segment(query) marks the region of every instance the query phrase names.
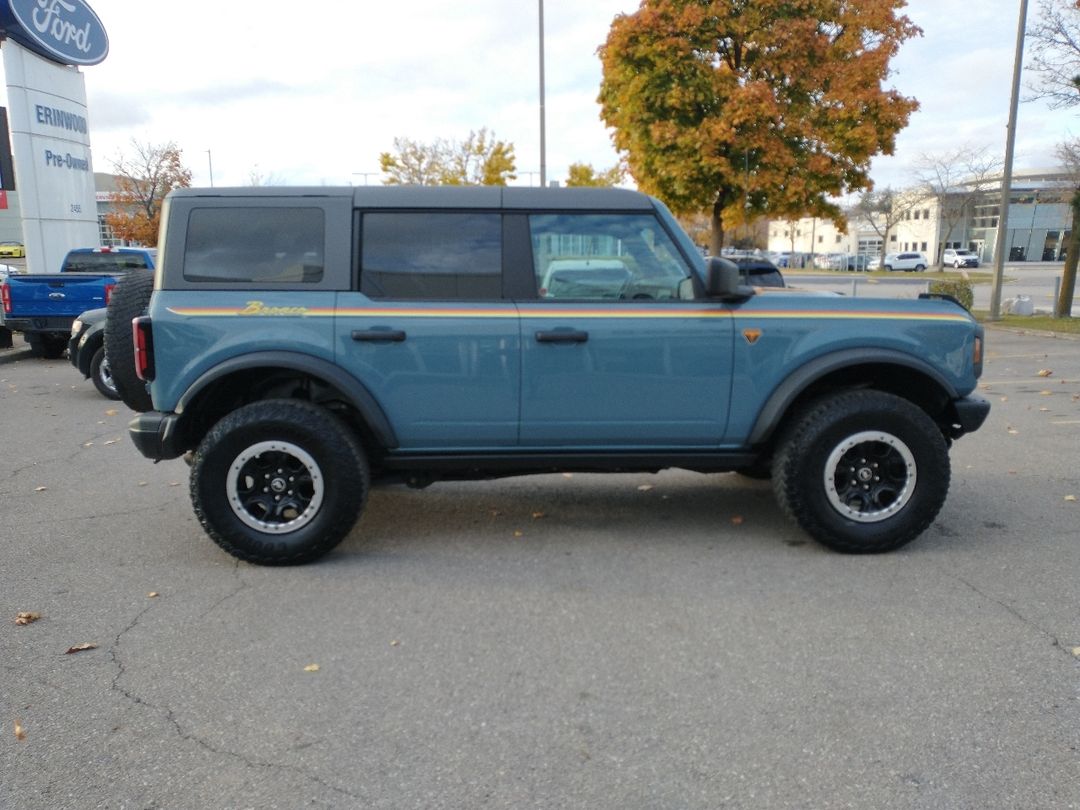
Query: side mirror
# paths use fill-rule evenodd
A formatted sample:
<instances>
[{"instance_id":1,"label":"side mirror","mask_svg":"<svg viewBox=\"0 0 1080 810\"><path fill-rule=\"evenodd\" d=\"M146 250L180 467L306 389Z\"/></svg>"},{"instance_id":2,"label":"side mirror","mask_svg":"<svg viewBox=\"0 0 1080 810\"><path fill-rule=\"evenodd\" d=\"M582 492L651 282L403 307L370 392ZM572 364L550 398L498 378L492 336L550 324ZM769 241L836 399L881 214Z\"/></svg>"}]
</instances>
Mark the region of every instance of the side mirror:
<instances>
[{"instance_id":1,"label":"side mirror","mask_svg":"<svg viewBox=\"0 0 1080 810\"><path fill-rule=\"evenodd\" d=\"M729 301L739 301L747 299L754 295L753 288L742 283L742 276L737 265L729 260L717 257L713 257L708 260L706 284L706 292L709 297Z\"/></svg>"}]
</instances>

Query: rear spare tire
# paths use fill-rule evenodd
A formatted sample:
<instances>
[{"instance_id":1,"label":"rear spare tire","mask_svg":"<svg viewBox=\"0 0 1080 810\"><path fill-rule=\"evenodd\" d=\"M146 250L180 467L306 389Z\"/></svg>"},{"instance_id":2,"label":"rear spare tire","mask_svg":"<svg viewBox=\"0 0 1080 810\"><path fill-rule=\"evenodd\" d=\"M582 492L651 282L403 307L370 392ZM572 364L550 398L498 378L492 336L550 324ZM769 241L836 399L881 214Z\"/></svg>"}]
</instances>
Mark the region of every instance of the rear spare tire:
<instances>
[{"instance_id":1,"label":"rear spare tire","mask_svg":"<svg viewBox=\"0 0 1080 810\"><path fill-rule=\"evenodd\" d=\"M142 270L131 270L120 280L113 290L107 309L104 344L113 382L120 399L133 410L140 412L152 410L153 405L145 383L138 376L135 368L134 345L131 320L145 314L153 288L153 274Z\"/></svg>"}]
</instances>

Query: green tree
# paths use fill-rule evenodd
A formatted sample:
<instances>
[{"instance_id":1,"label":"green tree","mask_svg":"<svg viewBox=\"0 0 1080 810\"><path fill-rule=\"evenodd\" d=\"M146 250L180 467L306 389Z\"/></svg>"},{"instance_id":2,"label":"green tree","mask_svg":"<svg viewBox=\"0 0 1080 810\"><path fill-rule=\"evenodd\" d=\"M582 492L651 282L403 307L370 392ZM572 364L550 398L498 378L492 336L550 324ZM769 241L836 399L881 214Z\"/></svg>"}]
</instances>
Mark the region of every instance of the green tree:
<instances>
[{"instance_id":1,"label":"green tree","mask_svg":"<svg viewBox=\"0 0 1080 810\"><path fill-rule=\"evenodd\" d=\"M513 144L498 140L485 128L473 132L463 141L437 139L429 144L405 138L394 138L394 151L381 153L380 166L385 175L384 184L449 185L504 185L517 177Z\"/></svg>"},{"instance_id":2,"label":"green tree","mask_svg":"<svg viewBox=\"0 0 1080 810\"><path fill-rule=\"evenodd\" d=\"M1028 71L1033 78L1029 84L1035 92L1035 97L1047 100L1052 108L1074 107L1080 104L1080 7L1075 0L1043 0L1039 7L1039 18L1027 34L1033 45ZM1067 196L1072 215L1072 224L1062 276L1061 288L1054 309L1055 318L1070 317L1074 298L1078 265L1080 261L1080 142L1074 139L1059 145L1058 155L1071 176L1072 194Z\"/></svg>"},{"instance_id":3,"label":"green tree","mask_svg":"<svg viewBox=\"0 0 1080 810\"><path fill-rule=\"evenodd\" d=\"M616 186L624 181L626 173L625 169L620 163L608 169L598 172L591 164L583 163L574 163L569 166L566 187L609 187Z\"/></svg>"},{"instance_id":4,"label":"green tree","mask_svg":"<svg viewBox=\"0 0 1080 810\"><path fill-rule=\"evenodd\" d=\"M116 191L111 195L115 210L105 215L105 219L115 236L123 240L150 246L157 246L161 207L165 197L173 189L191 186L192 172L183 165L181 149L174 143L159 144L143 143L133 139L130 154L118 156L112 163L115 175Z\"/></svg>"},{"instance_id":5,"label":"green tree","mask_svg":"<svg viewBox=\"0 0 1080 810\"><path fill-rule=\"evenodd\" d=\"M601 114L639 187L664 199L676 212L711 210L713 254L724 245L724 230L764 215L784 219L813 214L842 222L842 211L833 199L871 185L868 172L872 156L893 152L896 133L905 126L918 102L883 87L891 59L905 40L922 32L899 12L903 0L645 0L637 12L616 17L600 54L602 61Z\"/></svg>"}]
</instances>

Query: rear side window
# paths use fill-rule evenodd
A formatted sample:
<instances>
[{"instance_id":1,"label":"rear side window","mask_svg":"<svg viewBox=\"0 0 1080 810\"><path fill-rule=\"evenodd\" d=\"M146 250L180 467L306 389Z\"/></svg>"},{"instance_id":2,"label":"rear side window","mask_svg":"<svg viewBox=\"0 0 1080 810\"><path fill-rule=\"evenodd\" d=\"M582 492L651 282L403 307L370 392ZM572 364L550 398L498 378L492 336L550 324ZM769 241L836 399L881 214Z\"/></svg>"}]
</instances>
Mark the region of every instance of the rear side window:
<instances>
[{"instance_id":1,"label":"rear side window","mask_svg":"<svg viewBox=\"0 0 1080 810\"><path fill-rule=\"evenodd\" d=\"M407 213L370 213L363 216L361 243L361 292L372 298L408 300L481 300L502 298L501 263L501 218L498 214L480 213Z\"/></svg>"},{"instance_id":2,"label":"rear side window","mask_svg":"<svg viewBox=\"0 0 1080 810\"><path fill-rule=\"evenodd\" d=\"M80 272L103 273L141 269L147 269L148 265L144 255L137 253L74 253L68 255L63 265L62 272Z\"/></svg>"},{"instance_id":3,"label":"rear side window","mask_svg":"<svg viewBox=\"0 0 1080 810\"><path fill-rule=\"evenodd\" d=\"M192 211L189 218L184 262L184 279L195 282L316 283L322 279L324 270L325 218L322 209L295 207L229 207L225 208L200 208Z\"/></svg>"}]
</instances>

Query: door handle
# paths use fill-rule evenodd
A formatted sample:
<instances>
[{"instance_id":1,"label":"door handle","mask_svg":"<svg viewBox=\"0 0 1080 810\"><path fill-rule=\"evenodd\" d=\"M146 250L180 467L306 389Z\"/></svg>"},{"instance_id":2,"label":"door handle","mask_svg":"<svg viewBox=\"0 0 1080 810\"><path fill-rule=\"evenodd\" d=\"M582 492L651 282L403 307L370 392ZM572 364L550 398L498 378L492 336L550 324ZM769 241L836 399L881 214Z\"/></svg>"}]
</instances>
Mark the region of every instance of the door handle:
<instances>
[{"instance_id":1,"label":"door handle","mask_svg":"<svg viewBox=\"0 0 1080 810\"><path fill-rule=\"evenodd\" d=\"M554 330L552 331L537 331L535 334L536 341L542 343L585 343L588 339L588 332L577 330Z\"/></svg>"},{"instance_id":2,"label":"door handle","mask_svg":"<svg viewBox=\"0 0 1080 810\"><path fill-rule=\"evenodd\" d=\"M351 334L352 340L359 342L402 342L406 340L406 332L402 330L374 329L368 330L354 330Z\"/></svg>"}]
</instances>

